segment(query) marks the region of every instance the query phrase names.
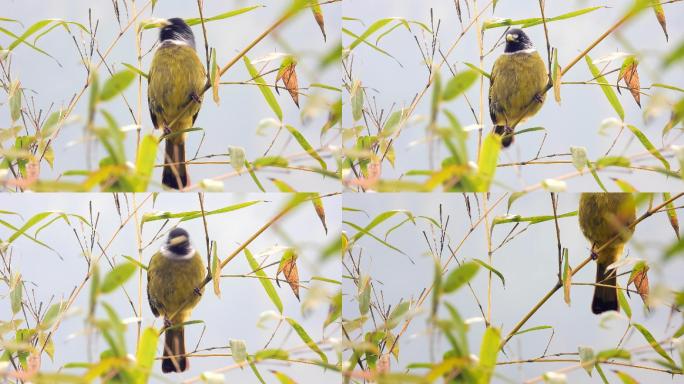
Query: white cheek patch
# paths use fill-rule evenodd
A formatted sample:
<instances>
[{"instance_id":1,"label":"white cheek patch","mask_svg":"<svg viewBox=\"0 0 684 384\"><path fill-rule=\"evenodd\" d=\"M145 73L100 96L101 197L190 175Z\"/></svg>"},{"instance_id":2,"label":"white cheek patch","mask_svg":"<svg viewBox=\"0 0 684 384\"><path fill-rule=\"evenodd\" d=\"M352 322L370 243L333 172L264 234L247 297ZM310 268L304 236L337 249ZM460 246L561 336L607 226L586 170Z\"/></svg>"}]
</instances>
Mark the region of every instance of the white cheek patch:
<instances>
[{"instance_id":1,"label":"white cheek patch","mask_svg":"<svg viewBox=\"0 0 684 384\"><path fill-rule=\"evenodd\" d=\"M164 42L160 45L162 46L166 45L185 46L189 46L189 45L186 41L180 40L172 39L170 40L164 40Z\"/></svg>"},{"instance_id":2,"label":"white cheek patch","mask_svg":"<svg viewBox=\"0 0 684 384\"><path fill-rule=\"evenodd\" d=\"M528 49L522 50L514 52L505 52L502 54L506 55L525 54L530 54L536 52L536 49L534 48L530 48Z\"/></svg>"},{"instance_id":3,"label":"white cheek patch","mask_svg":"<svg viewBox=\"0 0 684 384\"><path fill-rule=\"evenodd\" d=\"M178 254L171 251L165 246L161 246L160 252L164 257L175 260L186 260L190 259L194 256L195 252L194 248L190 247L189 248L187 253L183 254Z\"/></svg>"}]
</instances>

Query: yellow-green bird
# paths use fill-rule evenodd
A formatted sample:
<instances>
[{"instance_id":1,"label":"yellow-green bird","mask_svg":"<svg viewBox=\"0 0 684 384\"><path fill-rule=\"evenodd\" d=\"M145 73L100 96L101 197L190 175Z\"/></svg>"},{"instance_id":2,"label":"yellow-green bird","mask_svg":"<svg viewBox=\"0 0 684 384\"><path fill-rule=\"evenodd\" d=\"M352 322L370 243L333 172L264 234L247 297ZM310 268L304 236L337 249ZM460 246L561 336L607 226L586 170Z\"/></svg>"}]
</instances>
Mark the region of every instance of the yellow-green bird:
<instances>
[{"instance_id":1,"label":"yellow-green bird","mask_svg":"<svg viewBox=\"0 0 684 384\"><path fill-rule=\"evenodd\" d=\"M192 127L198 115L206 82L206 72L195 50L195 40L191 29L181 18L171 18L164 22L160 31L160 44L154 55L148 76L148 103L152 121L155 128L162 128L167 135L162 184L173 189L180 189L189 185L189 180L185 157L185 133L179 133Z\"/></svg>"},{"instance_id":2,"label":"yellow-green bird","mask_svg":"<svg viewBox=\"0 0 684 384\"><path fill-rule=\"evenodd\" d=\"M155 317L163 316L165 330L165 344L162 363L162 369L163 373L174 372L182 372L188 369L189 365L185 353L184 328L178 325L187 321L193 308L199 303L203 290L203 284L206 273L200 254L192 247L187 231L181 228L174 228L169 234L165 245L151 258L148 268L148 280L147 291L150 308Z\"/></svg>"},{"instance_id":3,"label":"yellow-green bird","mask_svg":"<svg viewBox=\"0 0 684 384\"><path fill-rule=\"evenodd\" d=\"M517 125L535 114L540 110L545 99L545 89L548 83L548 75L544 62L527 35L520 29L511 29L505 34L506 44L504 52L495 62L490 77L489 106L491 119L495 127L494 132L502 137L502 147L509 147L513 141L514 130Z\"/></svg>"},{"instance_id":4,"label":"yellow-green bird","mask_svg":"<svg viewBox=\"0 0 684 384\"><path fill-rule=\"evenodd\" d=\"M598 314L612 310L619 311L616 284L616 270L607 270L608 266L618 260L621 256L625 245L634 232L634 228L629 226L636 218L635 200L631 193L583 193L580 198L579 215L579 224L584 235L592 244L592 256L597 258L596 284L591 308L593 313ZM608 245L604 247L612 238L619 235L616 239Z\"/></svg>"}]
</instances>

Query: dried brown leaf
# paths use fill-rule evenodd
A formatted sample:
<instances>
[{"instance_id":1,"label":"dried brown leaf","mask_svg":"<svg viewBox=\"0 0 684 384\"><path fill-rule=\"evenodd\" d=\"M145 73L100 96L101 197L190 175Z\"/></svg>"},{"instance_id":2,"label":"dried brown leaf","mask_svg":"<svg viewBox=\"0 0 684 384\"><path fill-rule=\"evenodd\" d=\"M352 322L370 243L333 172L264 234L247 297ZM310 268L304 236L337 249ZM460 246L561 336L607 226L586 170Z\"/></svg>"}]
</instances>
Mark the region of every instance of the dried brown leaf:
<instances>
[{"instance_id":1,"label":"dried brown leaf","mask_svg":"<svg viewBox=\"0 0 684 384\"><path fill-rule=\"evenodd\" d=\"M640 82L638 73L637 69L638 65L638 61L634 59L628 62L626 61L621 70L617 81L624 80L625 85L629 88L631 93L637 104L641 107L640 102Z\"/></svg>"},{"instance_id":2,"label":"dried brown leaf","mask_svg":"<svg viewBox=\"0 0 684 384\"><path fill-rule=\"evenodd\" d=\"M284 86L290 94L294 102L299 109L299 93L298 80L296 72L296 68L297 62L291 57L287 57L283 62L276 76L275 85L276 83L276 92L278 92L278 82L282 79Z\"/></svg>"},{"instance_id":3,"label":"dried brown leaf","mask_svg":"<svg viewBox=\"0 0 684 384\"><path fill-rule=\"evenodd\" d=\"M666 20L664 11L662 5L660 4L660 0L652 0L653 6L654 11L657 19L662 28L666 38L666 41L669 41L669 36L667 30Z\"/></svg>"},{"instance_id":4,"label":"dried brown leaf","mask_svg":"<svg viewBox=\"0 0 684 384\"><path fill-rule=\"evenodd\" d=\"M323 14L320 6L317 1L312 1L312 5L311 8L315 19L319 27L320 28L324 38L324 41L327 41L327 36L326 36L324 20Z\"/></svg>"},{"instance_id":5,"label":"dried brown leaf","mask_svg":"<svg viewBox=\"0 0 684 384\"><path fill-rule=\"evenodd\" d=\"M628 288L631 283L633 283L637 291L641 297L644 303L648 306L648 297L650 290L648 277L647 273L650 268L645 262L638 262L634 267L628 281L627 286Z\"/></svg>"},{"instance_id":6,"label":"dried brown leaf","mask_svg":"<svg viewBox=\"0 0 684 384\"><path fill-rule=\"evenodd\" d=\"M290 286L295 296L299 301L299 278L298 269L296 263L298 257L294 249L290 248L286 250L281 259L276 276L276 281L278 284L278 277L280 274L282 272L286 280Z\"/></svg>"},{"instance_id":7,"label":"dried brown leaf","mask_svg":"<svg viewBox=\"0 0 684 384\"><path fill-rule=\"evenodd\" d=\"M312 202L316 212L322 224L326 234L328 233L328 230L326 222L325 213L321 198L317 193L316 197L312 199Z\"/></svg>"}]
</instances>

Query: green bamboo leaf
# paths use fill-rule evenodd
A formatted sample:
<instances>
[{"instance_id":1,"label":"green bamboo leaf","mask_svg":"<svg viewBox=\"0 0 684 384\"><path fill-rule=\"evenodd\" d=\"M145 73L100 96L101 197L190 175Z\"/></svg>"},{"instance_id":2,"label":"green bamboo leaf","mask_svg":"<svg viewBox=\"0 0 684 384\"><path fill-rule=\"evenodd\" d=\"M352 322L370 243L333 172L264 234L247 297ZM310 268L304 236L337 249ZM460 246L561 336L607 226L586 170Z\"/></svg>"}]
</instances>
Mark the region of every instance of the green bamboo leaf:
<instances>
[{"instance_id":1,"label":"green bamboo leaf","mask_svg":"<svg viewBox=\"0 0 684 384\"><path fill-rule=\"evenodd\" d=\"M459 266L448 275L446 280L443 286L445 293L450 293L455 291L470 281L477 273L479 268L479 264L472 262L465 262Z\"/></svg>"},{"instance_id":2,"label":"green bamboo leaf","mask_svg":"<svg viewBox=\"0 0 684 384\"><path fill-rule=\"evenodd\" d=\"M390 23L395 19L392 18L387 18L378 20L372 24L355 40L351 43L348 49L351 51L364 41L365 43L368 37L369 37L385 26Z\"/></svg>"},{"instance_id":3,"label":"green bamboo leaf","mask_svg":"<svg viewBox=\"0 0 684 384\"><path fill-rule=\"evenodd\" d=\"M618 300L619 306L624 311L626 316L631 320L632 314L631 308L624 294L623 290L619 289L617 289Z\"/></svg>"},{"instance_id":4,"label":"green bamboo leaf","mask_svg":"<svg viewBox=\"0 0 684 384\"><path fill-rule=\"evenodd\" d=\"M130 70L124 70L114 74L107 80L103 86L99 96L99 100L104 101L110 100L118 95L124 91L134 81L136 77L136 73Z\"/></svg>"},{"instance_id":5,"label":"green bamboo leaf","mask_svg":"<svg viewBox=\"0 0 684 384\"><path fill-rule=\"evenodd\" d=\"M102 293L109 293L113 291L125 283L134 274L137 269L137 265L130 262L126 262L118 264L110 271L107 274L103 280L99 290Z\"/></svg>"},{"instance_id":6,"label":"green bamboo leaf","mask_svg":"<svg viewBox=\"0 0 684 384\"><path fill-rule=\"evenodd\" d=\"M159 331L153 327L148 327L143 332L140 338L136 355L136 361L137 365L142 371L141 375L136 376L136 383L141 383L139 384L147 383L150 372L154 364L159 335Z\"/></svg>"},{"instance_id":7,"label":"green bamboo leaf","mask_svg":"<svg viewBox=\"0 0 684 384\"><path fill-rule=\"evenodd\" d=\"M42 330L46 330L50 328L61 312L62 308L62 301L51 305L45 313L38 327L38 328Z\"/></svg>"},{"instance_id":8,"label":"green bamboo leaf","mask_svg":"<svg viewBox=\"0 0 684 384\"><path fill-rule=\"evenodd\" d=\"M540 325L542 326L537 326L529 328L517 332L513 335L518 335L530 332L547 329L553 329L553 327L548 325Z\"/></svg>"},{"instance_id":9,"label":"green bamboo leaf","mask_svg":"<svg viewBox=\"0 0 684 384\"><path fill-rule=\"evenodd\" d=\"M486 137L482 146L481 155L478 164L478 172L476 176L476 192L485 192L489 190L489 187L494 178L497 166L499 154L502 146L501 141L501 136L491 133Z\"/></svg>"},{"instance_id":10,"label":"green bamboo leaf","mask_svg":"<svg viewBox=\"0 0 684 384\"><path fill-rule=\"evenodd\" d=\"M122 63L122 65L130 70L143 77L146 79L149 79L149 75L136 67L130 64L126 63Z\"/></svg>"},{"instance_id":11,"label":"green bamboo leaf","mask_svg":"<svg viewBox=\"0 0 684 384\"><path fill-rule=\"evenodd\" d=\"M510 19L500 19L488 20L484 22L483 28L488 29L506 26L521 25L525 28L541 24L544 22L541 18L529 18L525 19L514 20ZM602 8L607 8L604 6L596 6L575 11L553 17L546 17L546 23L573 18Z\"/></svg>"},{"instance_id":12,"label":"green bamboo leaf","mask_svg":"<svg viewBox=\"0 0 684 384\"><path fill-rule=\"evenodd\" d=\"M593 62L589 55L585 55L585 60L589 68L597 83L599 83L602 90L609 102L620 118L620 119L624 121L624 110L612 86L607 82L605 78L601 73L599 69Z\"/></svg>"},{"instance_id":13,"label":"green bamboo leaf","mask_svg":"<svg viewBox=\"0 0 684 384\"><path fill-rule=\"evenodd\" d=\"M263 5L254 5L256 6L251 6L238 9L226 12L210 17L204 19L205 23L213 21L222 20L240 15L265 6ZM189 18L184 21L190 26L201 24L201 18Z\"/></svg>"},{"instance_id":14,"label":"green bamboo leaf","mask_svg":"<svg viewBox=\"0 0 684 384\"><path fill-rule=\"evenodd\" d=\"M187 221L199 218L203 216L201 211L187 211L185 212L172 213L170 212L153 212L144 214L142 221L143 223L152 221L174 219L179 218L183 221ZM214 210L209 211L205 211L204 216L208 216L230 212L245 208L263 202L263 200L254 200L235 204Z\"/></svg>"},{"instance_id":15,"label":"green bamboo leaf","mask_svg":"<svg viewBox=\"0 0 684 384\"><path fill-rule=\"evenodd\" d=\"M15 275L15 278L13 279L14 285L10 292L10 303L13 315L17 313L21 310L23 297L23 285L21 279L21 275Z\"/></svg>"},{"instance_id":16,"label":"green bamboo leaf","mask_svg":"<svg viewBox=\"0 0 684 384\"><path fill-rule=\"evenodd\" d=\"M157 144L158 146L157 138L153 135L146 135L141 141L136 160L136 173L137 181L135 184L135 192L143 192L147 191L148 185L152 175L155 163L157 151Z\"/></svg>"},{"instance_id":17,"label":"green bamboo leaf","mask_svg":"<svg viewBox=\"0 0 684 384\"><path fill-rule=\"evenodd\" d=\"M245 166L251 178L257 186L261 192L266 192L263 186L257 177L254 171L254 167L247 161L245 161Z\"/></svg>"},{"instance_id":18,"label":"green bamboo leaf","mask_svg":"<svg viewBox=\"0 0 684 384\"><path fill-rule=\"evenodd\" d=\"M366 315L370 310L371 285L369 276L362 276L359 283L358 290L358 299L359 311L361 315Z\"/></svg>"},{"instance_id":19,"label":"green bamboo leaf","mask_svg":"<svg viewBox=\"0 0 684 384\"><path fill-rule=\"evenodd\" d=\"M654 83L650 85L652 86L651 87L663 88L677 91L682 92L684 93L684 89L682 88L666 84L658 83Z\"/></svg>"},{"instance_id":20,"label":"green bamboo leaf","mask_svg":"<svg viewBox=\"0 0 684 384\"><path fill-rule=\"evenodd\" d=\"M594 368L596 364L595 354L593 349L590 347L579 346L578 350L580 359L580 363L590 377Z\"/></svg>"},{"instance_id":21,"label":"green bamboo leaf","mask_svg":"<svg viewBox=\"0 0 684 384\"><path fill-rule=\"evenodd\" d=\"M658 354L664 358L673 365L677 365L662 347L655 339L646 327L638 323L634 323L633 325L642 335L650 345Z\"/></svg>"},{"instance_id":22,"label":"green bamboo leaf","mask_svg":"<svg viewBox=\"0 0 684 384\"><path fill-rule=\"evenodd\" d=\"M281 314L283 313L283 305L272 283L268 278L266 274L255 259L250 251L246 247L244 252L248 262L268 296Z\"/></svg>"},{"instance_id":23,"label":"green bamboo leaf","mask_svg":"<svg viewBox=\"0 0 684 384\"><path fill-rule=\"evenodd\" d=\"M11 243L15 240L20 236L24 235L26 231L48 217L55 212L50 211L42 212L37 214L33 216L21 227L8 238L7 243Z\"/></svg>"},{"instance_id":24,"label":"green bamboo leaf","mask_svg":"<svg viewBox=\"0 0 684 384\"><path fill-rule=\"evenodd\" d=\"M351 98L352 112L353 120L356 121L360 120L363 116L364 93L360 81L356 80L353 84L350 92Z\"/></svg>"},{"instance_id":25,"label":"green bamboo leaf","mask_svg":"<svg viewBox=\"0 0 684 384\"><path fill-rule=\"evenodd\" d=\"M53 19L44 19L46 20L41 20L35 23L26 29L27 30L8 46L7 51L11 51L26 40L29 37L53 22Z\"/></svg>"},{"instance_id":26,"label":"green bamboo leaf","mask_svg":"<svg viewBox=\"0 0 684 384\"><path fill-rule=\"evenodd\" d=\"M243 58L244 63L248 71L254 82L258 84L258 88L259 88L265 100L281 122L282 122L283 118L283 114L278 102L274 94L258 71L253 65L248 57L245 55Z\"/></svg>"},{"instance_id":27,"label":"green bamboo leaf","mask_svg":"<svg viewBox=\"0 0 684 384\"><path fill-rule=\"evenodd\" d=\"M126 255L122 255L123 258L136 265L137 267L142 269L146 271L148 270L148 266L144 264L130 256Z\"/></svg>"},{"instance_id":28,"label":"green bamboo leaf","mask_svg":"<svg viewBox=\"0 0 684 384\"><path fill-rule=\"evenodd\" d=\"M12 122L18 121L21 117L22 97L22 93L20 83L18 80L14 80L10 86L8 97L8 101L10 112Z\"/></svg>"},{"instance_id":29,"label":"green bamboo leaf","mask_svg":"<svg viewBox=\"0 0 684 384\"><path fill-rule=\"evenodd\" d=\"M632 125L627 125L630 130L637 138L646 149L656 158L661 162L667 171L671 170L670 169L670 164L660 152L655 147L645 135L639 129Z\"/></svg>"},{"instance_id":30,"label":"green bamboo leaf","mask_svg":"<svg viewBox=\"0 0 684 384\"><path fill-rule=\"evenodd\" d=\"M619 377L623 384L638 384L640 383L628 374L624 372L616 370L612 371Z\"/></svg>"},{"instance_id":31,"label":"green bamboo leaf","mask_svg":"<svg viewBox=\"0 0 684 384\"><path fill-rule=\"evenodd\" d=\"M396 59L390 54L386 51L380 48L376 45L371 42L364 40L362 42L376 51L395 60L396 62ZM360 36L359 36L348 29L346 28L342 28L342 33L343 33L350 36L355 39L355 40L360 38Z\"/></svg>"},{"instance_id":32,"label":"green bamboo leaf","mask_svg":"<svg viewBox=\"0 0 684 384\"><path fill-rule=\"evenodd\" d=\"M385 246L395 251L405 255L405 252L398 248L381 239L370 232L365 228L363 228L353 223L347 221L343 221L343 223L357 230L357 235L366 235L379 242Z\"/></svg>"},{"instance_id":33,"label":"green bamboo leaf","mask_svg":"<svg viewBox=\"0 0 684 384\"><path fill-rule=\"evenodd\" d=\"M512 216L501 216L495 217L492 223L492 227L500 224L515 223L526 222L532 224L536 224L548 221L554 220L556 216L551 215L544 215L525 217L518 215L514 215ZM578 215L578 211L574 211L566 213L557 216L559 218L564 218L573 217Z\"/></svg>"},{"instance_id":34,"label":"green bamboo leaf","mask_svg":"<svg viewBox=\"0 0 684 384\"><path fill-rule=\"evenodd\" d=\"M477 66L473 64L468 62L464 62L464 64L473 70L478 72L479 73L483 76L488 77L486 78L491 79L491 75L487 72Z\"/></svg>"},{"instance_id":35,"label":"green bamboo leaf","mask_svg":"<svg viewBox=\"0 0 684 384\"><path fill-rule=\"evenodd\" d=\"M229 343L230 344L231 354L233 359L237 364L241 364L247 360L246 344L244 340L235 340L231 339Z\"/></svg>"},{"instance_id":36,"label":"green bamboo leaf","mask_svg":"<svg viewBox=\"0 0 684 384\"><path fill-rule=\"evenodd\" d=\"M479 77L478 71L470 70L458 72L454 77L452 77L449 81L445 87L442 96L443 100L448 101L454 99L463 93L472 86Z\"/></svg>"},{"instance_id":37,"label":"green bamboo leaf","mask_svg":"<svg viewBox=\"0 0 684 384\"><path fill-rule=\"evenodd\" d=\"M292 327L299 336L304 343L314 352L319 356L324 363L328 362L327 356L323 352L318 346L312 339L301 325L293 319L289 317L286 317L286 320Z\"/></svg>"},{"instance_id":38,"label":"green bamboo leaf","mask_svg":"<svg viewBox=\"0 0 684 384\"><path fill-rule=\"evenodd\" d=\"M473 259L473 261L477 263L492 272L498 276L501 281L503 286L505 287L505 279L502 273L490 265L479 259Z\"/></svg>"},{"instance_id":39,"label":"green bamboo leaf","mask_svg":"<svg viewBox=\"0 0 684 384\"><path fill-rule=\"evenodd\" d=\"M281 360L285 360L289 359L289 354L286 350L280 349L266 349L259 351L253 356L256 361L260 361L270 359Z\"/></svg>"},{"instance_id":40,"label":"green bamboo leaf","mask_svg":"<svg viewBox=\"0 0 684 384\"><path fill-rule=\"evenodd\" d=\"M285 168L290 164L286 158L279 156L267 156L258 158L251 163L255 168L268 167L274 167Z\"/></svg>"},{"instance_id":41,"label":"green bamboo leaf","mask_svg":"<svg viewBox=\"0 0 684 384\"><path fill-rule=\"evenodd\" d=\"M392 329L398 325L403 318L407 313L410 308L411 302L407 301L404 301L400 303L391 311L386 323L385 326L386 329Z\"/></svg>"},{"instance_id":42,"label":"green bamboo leaf","mask_svg":"<svg viewBox=\"0 0 684 384\"><path fill-rule=\"evenodd\" d=\"M494 371L496 364L497 356L500 349L499 347L501 340L500 330L498 328L488 327L485 331L482 341L480 350L478 370L480 374L477 383L480 384L485 384L489 383Z\"/></svg>"},{"instance_id":43,"label":"green bamboo leaf","mask_svg":"<svg viewBox=\"0 0 684 384\"><path fill-rule=\"evenodd\" d=\"M306 139L297 129L290 125L286 125L287 130L288 130L303 149L314 159L318 162L322 169L327 170L327 165L320 155L318 153L309 143Z\"/></svg>"}]
</instances>

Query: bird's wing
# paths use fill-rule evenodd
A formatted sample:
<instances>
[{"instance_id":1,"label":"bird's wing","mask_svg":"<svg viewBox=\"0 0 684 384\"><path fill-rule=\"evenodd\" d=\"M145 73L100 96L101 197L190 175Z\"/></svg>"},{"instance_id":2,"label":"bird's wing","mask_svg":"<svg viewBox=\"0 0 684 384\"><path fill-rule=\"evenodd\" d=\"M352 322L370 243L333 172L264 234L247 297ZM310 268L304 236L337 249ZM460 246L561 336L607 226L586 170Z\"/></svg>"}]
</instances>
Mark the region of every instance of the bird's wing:
<instances>
[{"instance_id":1,"label":"bird's wing","mask_svg":"<svg viewBox=\"0 0 684 384\"><path fill-rule=\"evenodd\" d=\"M490 116L491 119L494 124L496 124L497 120L496 118L495 107L492 102L492 90L494 86L496 69L498 60L495 62L490 75L490 85L488 97Z\"/></svg>"},{"instance_id":2,"label":"bird's wing","mask_svg":"<svg viewBox=\"0 0 684 384\"><path fill-rule=\"evenodd\" d=\"M151 85L153 81L152 72L151 70L148 76L148 106L152 122L156 130L158 128L158 124L157 115L155 112L158 108L158 107L154 100L151 98L150 93Z\"/></svg>"},{"instance_id":3,"label":"bird's wing","mask_svg":"<svg viewBox=\"0 0 684 384\"><path fill-rule=\"evenodd\" d=\"M148 267L148 271L147 290L148 302L150 306L150 308L155 317L158 317L160 313L159 314L159 309L156 302L150 293L150 276L149 269ZM155 254L151 259L149 264L152 265L152 264L154 260L158 255L159 254Z\"/></svg>"}]
</instances>

